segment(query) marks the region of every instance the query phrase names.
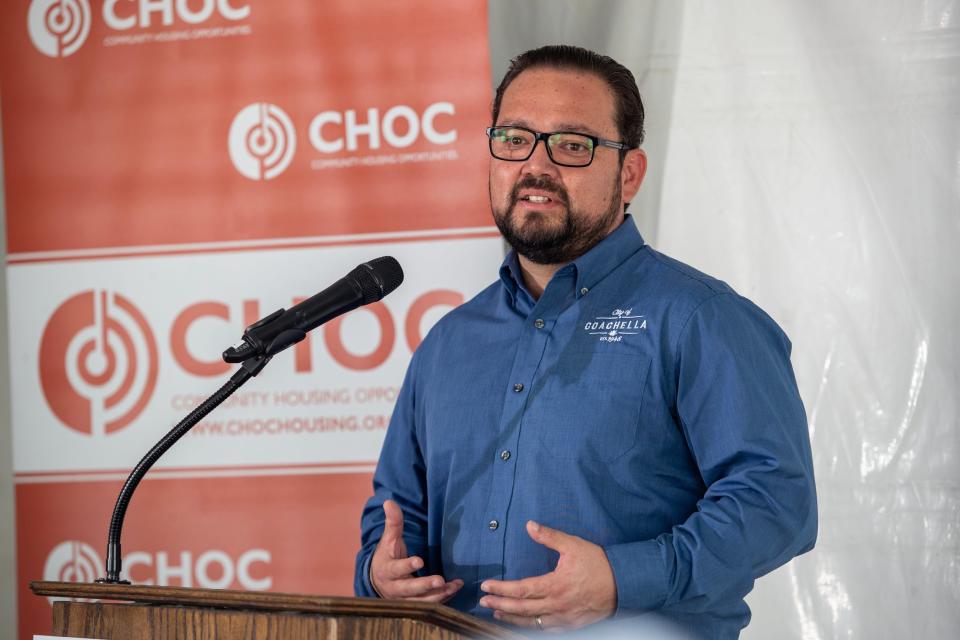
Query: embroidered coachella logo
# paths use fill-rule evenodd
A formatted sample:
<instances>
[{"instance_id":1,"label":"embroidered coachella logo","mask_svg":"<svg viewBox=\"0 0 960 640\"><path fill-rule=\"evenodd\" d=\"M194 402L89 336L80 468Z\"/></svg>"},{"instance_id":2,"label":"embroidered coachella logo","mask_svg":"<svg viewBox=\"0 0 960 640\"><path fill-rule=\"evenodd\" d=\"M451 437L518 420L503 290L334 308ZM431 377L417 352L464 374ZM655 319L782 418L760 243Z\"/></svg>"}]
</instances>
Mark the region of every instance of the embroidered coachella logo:
<instances>
[{"instance_id":1,"label":"embroidered coachella logo","mask_svg":"<svg viewBox=\"0 0 960 640\"><path fill-rule=\"evenodd\" d=\"M51 57L66 57L76 52L84 43L89 33L91 24L91 14L88 0L33 0L28 13L28 32L33 43L40 52Z\"/></svg>"},{"instance_id":2,"label":"embroidered coachella logo","mask_svg":"<svg viewBox=\"0 0 960 640\"><path fill-rule=\"evenodd\" d=\"M609 316L598 316L594 320L585 322L584 329L589 335L599 336L599 342L623 342L623 335L636 335L639 331L647 329L647 321L644 315L634 315L632 308L624 309L617 308L613 310Z\"/></svg>"},{"instance_id":3,"label":"embroidered coachella logo","mask_svg":"<svg viewBox=\"0 0 960 640\"><path fill-rule=\"evenodd\" d=\"M158 365L157 349L153 334L142 313L125 297L103 291L86 291L70 298L57 308L48 321L41 339L39 364L41 385L47 402L52 411L68 427L85 435L99 436L112 433L128 426L145 407L156 385Z\"/></svg>"},{"instance_id":4,"label":"embroidered coachella logo","mask_svg":"<svg viewBox=\"0 0 960 640\"><path fill-rule=\"evenodd\" d=\"M242 175L253 180L268 180L274 178L284 171L290 163L296 147L295 133L292 122L285 112L277 106L267 103L254 103L243 108L235 117L230 127L228 144L230 157L235 167Z\"/></svg>"}]
</instances>

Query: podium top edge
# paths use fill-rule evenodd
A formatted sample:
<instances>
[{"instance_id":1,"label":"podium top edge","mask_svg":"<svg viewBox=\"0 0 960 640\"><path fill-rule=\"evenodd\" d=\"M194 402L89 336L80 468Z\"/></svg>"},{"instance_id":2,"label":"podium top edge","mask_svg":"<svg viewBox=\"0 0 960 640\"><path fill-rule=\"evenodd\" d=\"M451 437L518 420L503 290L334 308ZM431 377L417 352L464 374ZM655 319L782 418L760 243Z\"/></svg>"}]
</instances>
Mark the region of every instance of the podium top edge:
<instances>
[{"instance_id":1,"label":"podium top edge","mask_svg":"<svg viewBox=\"0 0 960 640\"><path fill-rule=\"evenodd\" d=\"M35 595L58 598L102 600L188 606L305 613L346 617L391 617L412 619L430 623L471 637L504 639L521 638L518 634L441 604L413 601L252 591L229 590L163 586L31 581L30 588Z\"/></svg>"}]
</instances>

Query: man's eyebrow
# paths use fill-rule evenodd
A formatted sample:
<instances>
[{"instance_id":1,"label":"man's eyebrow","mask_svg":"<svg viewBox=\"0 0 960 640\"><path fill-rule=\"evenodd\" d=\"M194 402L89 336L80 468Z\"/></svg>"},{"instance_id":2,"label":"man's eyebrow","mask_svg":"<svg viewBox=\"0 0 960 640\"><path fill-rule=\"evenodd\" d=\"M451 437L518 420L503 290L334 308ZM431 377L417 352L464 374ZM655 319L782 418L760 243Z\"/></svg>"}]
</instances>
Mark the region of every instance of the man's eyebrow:
<instances>
[{"instance_id":1,"label":"man's eyebrow","mask_svg":"<svg viewBox=\"0 0 960 640\"><path fill-rule=\"evenodd\" d=\"M557 131L565 131L583 133L597 137L601 137L597 131L588 126L578 123L562 123L557 126Z\"/></svg>"},{"instance_id":2,"label":"man's eyebrow","mask_svg":"<svg viewBox=\"0 0 960 640\"><path fill-rule=\"evenodd\" d=\"M534 129L527 121L520 119L514 119L503 122L501 122L495 125L497 127L522 127L530 129Z\"/></svg>"},{"instance_id":3,"label":"man's eyebrow","mask_svg":"<svg viewBox=\"0 0 960 640\"><path fill-rule=\"evenodd\" d=\"M603 137L594 129L581 123L561 123L552 131L565 131L570 132L583 133L597 137ZM511 119L504 122L498 123L496 127L505 127L516 126L536 130L528 121L521 119Z\"/></svg>"}]
</instances>

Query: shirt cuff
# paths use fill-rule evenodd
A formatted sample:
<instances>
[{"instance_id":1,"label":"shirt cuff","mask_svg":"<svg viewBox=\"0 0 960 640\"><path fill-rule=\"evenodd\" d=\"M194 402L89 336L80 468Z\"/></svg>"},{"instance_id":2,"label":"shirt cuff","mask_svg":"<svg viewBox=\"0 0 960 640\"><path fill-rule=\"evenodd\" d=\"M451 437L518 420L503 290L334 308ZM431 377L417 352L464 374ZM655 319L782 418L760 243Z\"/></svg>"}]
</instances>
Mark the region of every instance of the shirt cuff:
<instances>
[{"instance_id":1,"label":"shirt cuff","mask_svg":"<svg viewBox=\"0 0 960 640\"><path fill-rule=\"evenodd\" d=\"M617 590L617 606L616 615L629 612L635 613L660 609L665 603L668 593L668 577L669 573L662 555L660 543L656 540L647 540L639 542L613 545L604 549L615 579Z\"/></svg>"}]
</instances>

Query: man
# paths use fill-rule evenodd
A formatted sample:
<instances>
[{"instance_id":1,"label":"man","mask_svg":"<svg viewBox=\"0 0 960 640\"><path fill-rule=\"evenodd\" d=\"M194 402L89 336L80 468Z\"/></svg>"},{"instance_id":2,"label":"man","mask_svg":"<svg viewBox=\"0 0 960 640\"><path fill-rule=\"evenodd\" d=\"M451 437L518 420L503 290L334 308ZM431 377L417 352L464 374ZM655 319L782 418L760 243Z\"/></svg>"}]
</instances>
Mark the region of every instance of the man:
<instances>
[{"instance_id":1,"label":"man","mask_svg":"<svg viewBox=\"0 0 960 640\"><path fill-rule=\"evenodd\" d=\"M515 59L496 93L490 139L489 192L494 219L513 249L502 264L499 281L441 319L412 358L374 477L375 494L364 509L355 587L358 595L445 602L463 611L532 629L576 628L612 616L656 612L703 638L736 638L751 616L743 599L757 578L812 547L816 536L816 501L806 420L789 360L790 342L769 317L726 285L647 247L624 209L641 185L647 162L642 150L643 108L632 73L611 59L576 47L558 46L532 50Z\"/></svg>"}]
</instances>

